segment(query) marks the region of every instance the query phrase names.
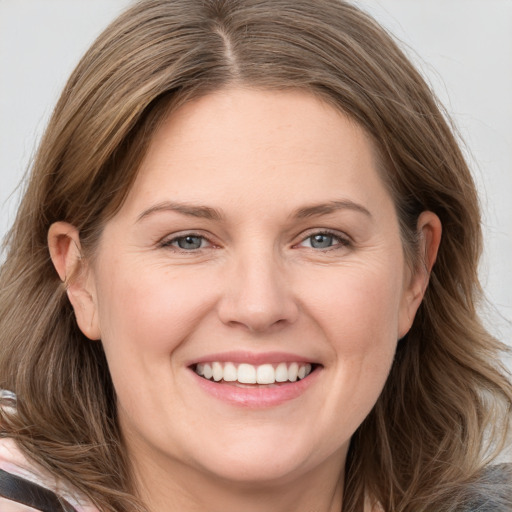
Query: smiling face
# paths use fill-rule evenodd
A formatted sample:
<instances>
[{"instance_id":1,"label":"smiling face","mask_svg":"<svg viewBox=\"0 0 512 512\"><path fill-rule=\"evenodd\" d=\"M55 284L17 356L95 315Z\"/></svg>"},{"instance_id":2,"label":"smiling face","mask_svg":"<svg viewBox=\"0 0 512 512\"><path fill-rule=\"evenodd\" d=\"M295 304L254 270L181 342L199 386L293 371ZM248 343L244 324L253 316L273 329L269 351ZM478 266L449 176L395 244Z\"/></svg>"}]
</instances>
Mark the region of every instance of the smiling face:
<instances>
[{"instance_id":1,"label":"smiling face","mask_svg":"<svg viewBox=\"0 0 512 512\"><path fill-rule=\"evenodd\" d=\"M102 339L118 400L119 419L133 462L158 481L162 472L220 478L240 482L285 481L308 474L341 475L350 437L373 407L386 381L398 339L409 329L424 288L424 276L412 275L405 260L393 201L379 176L371 142L354 122L309 94L298 92L267 92L248 89L228 89L189 103L173 114L157 131L134 185L120 211L105 226L95 259L85 276L68 289L81 328L88 337ZM62 256L70 264L71 243ZM55 248L52 254L59 269L59 257Z\"/></svg>"}]
</instances>

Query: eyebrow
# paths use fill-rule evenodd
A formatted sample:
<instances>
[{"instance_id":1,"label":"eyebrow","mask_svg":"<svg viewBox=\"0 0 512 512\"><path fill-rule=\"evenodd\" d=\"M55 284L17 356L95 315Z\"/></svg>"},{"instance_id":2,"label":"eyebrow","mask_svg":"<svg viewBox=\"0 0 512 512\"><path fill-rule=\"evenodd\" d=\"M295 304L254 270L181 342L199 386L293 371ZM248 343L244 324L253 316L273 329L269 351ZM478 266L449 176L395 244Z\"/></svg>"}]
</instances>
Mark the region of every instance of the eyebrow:
<instances>
[{"instance_id":1,"label":"eyebrow","mask_svg":"<svg viewBox=\"0 0 512 512\"><path fill-rule=\"evenodd\" d=\"M372 219L372 215L369 210L360 204L349 200L340 200L338 201L332 201L300 208L296 210L292 217L299 218L305 218L330 214L339 210L350 210L361 213Z\"/></svg>"},{"instance_id":2,"label":"eyebrow","mask_svg":"<svg viewBox=\"0 0 512 512\"><path fill-rule=\"evenodd\" d=\"M137 218L137 222L139 222L147 217L159 212L167 212L165 211L176 212L188 216L210 220L220 221L224 219L224 215L218 210L211 207L171 201L166 201L152 206L141 213ZM290 217L300 219L330 214L339 210L350 210L361 213L370 218L372 218L370 211L363 206L350 200L339 200L307 206L297 209Z\"/></svg>"},{"instance_id":3,"label":"eyebrow","mask_svg":"<svg viewBox=\"0 0 512 512\"><path fill-rule=\"evenodd\" d=\"M222 220L223 216L218 209L205 206L171 201L164 201L166 202L159 203L145 210L138 216L137 221L138 222L151 215L158 212L163 212L167 211L180 213L184 215L211 220Z\"/></svg>"}]
</instances>

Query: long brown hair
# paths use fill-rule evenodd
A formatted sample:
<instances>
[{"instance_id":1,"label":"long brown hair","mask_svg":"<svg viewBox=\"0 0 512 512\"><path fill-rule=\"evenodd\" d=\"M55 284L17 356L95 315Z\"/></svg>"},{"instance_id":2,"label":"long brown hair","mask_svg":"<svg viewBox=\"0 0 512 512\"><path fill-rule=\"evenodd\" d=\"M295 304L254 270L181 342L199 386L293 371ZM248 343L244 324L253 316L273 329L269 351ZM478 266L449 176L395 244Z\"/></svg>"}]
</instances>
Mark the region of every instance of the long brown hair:
<instances>
[{"instance_id":1,"label":"long brown hair","mask_svg":"<svg viewBox=\"0 0 512 512\"><path fill-rule=\"evenodd\" d=\"M41 143L14 226L6 239L7 258L0 271L0 387L14 391L18 398L17 415L0 412L2 435L15 438L26 454L88 496L104 512L143 510L135 495L116 415L116 399L101 343L88 341L78 328L64 288L52 266L47 247L47 230L54 221L67 221L79 229L85 257L92 257L104 223L115 214L130 188L154 130L170 111L188 100L234 84L270 89L303 89L322 98L357 121L373 139L380 156L382 177L395 200L405 251L412 265L420 264L416 249L416 219L423 210L435 211L443 223L443 240L426 295L409 334L401 340L387 384L374 408L353 437L348 457L343 512L361 512L365 498L381 504L385 511L450 511L470 499L468 489L485 464L493 459L506 442L512 405L512 385L498 359L504 347L484 330L476 311L482 296L476 271L481 250L480 214L474 183L451 129L432 92L389 35L374 20L349 3L337 0L142 0L113 22L90 48L67 83Z\"/></svg>"}]
</instances>

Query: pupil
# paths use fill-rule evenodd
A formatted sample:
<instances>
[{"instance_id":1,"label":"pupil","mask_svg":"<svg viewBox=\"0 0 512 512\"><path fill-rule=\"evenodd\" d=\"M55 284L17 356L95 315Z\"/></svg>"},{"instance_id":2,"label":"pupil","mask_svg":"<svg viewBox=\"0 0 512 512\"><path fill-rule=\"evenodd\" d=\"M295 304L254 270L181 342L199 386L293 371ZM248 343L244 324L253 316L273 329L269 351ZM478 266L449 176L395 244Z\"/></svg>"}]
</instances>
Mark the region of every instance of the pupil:
<instances>
[{"instance_id":1,"label":"pupil","mask_svg":"<svg viewBox=\"0 0 512 512\"><path fill-rule=\"evenodd\" d=\"M312 247L317 248L326 248L332 246L333 237L331 235L319 234L317 235L313 235L311 243Z\"/></svg>"},{"instance_id":2,"label":"pupil","mask_svg":"<svg viewBox=\"0 0 512 512\"><path fill-rule=\"evenodd\" d=\"M202 241L201 237L197 236L193 236L189 235L191 236L186 236L178 240L178 246L182 249L197 249L201 247L201 241Z\"/></svg>"}]
</instances>

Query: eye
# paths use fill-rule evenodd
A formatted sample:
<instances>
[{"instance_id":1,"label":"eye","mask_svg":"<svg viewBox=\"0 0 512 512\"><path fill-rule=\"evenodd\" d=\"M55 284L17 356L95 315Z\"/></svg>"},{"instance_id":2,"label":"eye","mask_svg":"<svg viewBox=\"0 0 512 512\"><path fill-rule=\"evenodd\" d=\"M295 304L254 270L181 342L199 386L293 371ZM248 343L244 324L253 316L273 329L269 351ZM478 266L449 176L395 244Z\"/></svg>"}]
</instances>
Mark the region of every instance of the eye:
<instances>
[{"instance_id":1,"label":"eye","mask_svg":"<svg viewBox=\"0 0 512 512\"><path fill-rule=\"evenodd\" d=\"M348 240L340 236L330 232L318 232L309 236L302 241L299 246L312 248L313 249L326 249L335 248L341 246L345 246L349 244Z\"/></svg>"},{"instance_id":2,"label":"eye","mask_svg":"<svg viewBox=\"0 0 512 512\"><path fill-rule=\"evenodd\" d=\"M204 237L200 235L194 234L189 234L180 236L164 242L162 245L165 247L174 247L181 250L186 251L193 251L201 249L208 246L209 244L208 240Z\"/></svg>"}]
</instances>

